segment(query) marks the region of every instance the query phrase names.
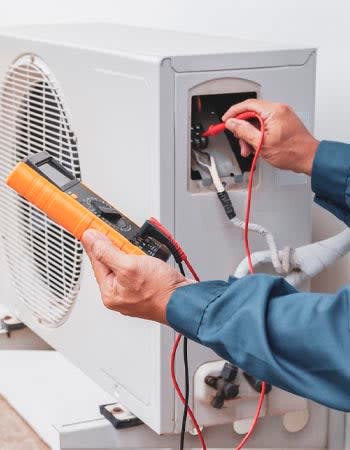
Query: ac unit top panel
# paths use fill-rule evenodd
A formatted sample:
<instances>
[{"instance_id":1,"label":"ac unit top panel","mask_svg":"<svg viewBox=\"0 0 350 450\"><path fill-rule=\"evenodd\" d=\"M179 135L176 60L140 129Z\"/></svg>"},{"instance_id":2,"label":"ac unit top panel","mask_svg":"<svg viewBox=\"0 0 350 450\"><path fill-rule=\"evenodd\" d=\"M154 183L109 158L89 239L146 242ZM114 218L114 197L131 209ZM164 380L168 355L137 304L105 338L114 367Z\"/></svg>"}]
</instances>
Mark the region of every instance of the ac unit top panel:
<instances>
[{"instance_id":1,"label":"ac unit top panel","mask_svg":"<svg viewBox=\"0 0 350 450\"><path fill-rule=\"evenodd\" d=\"M217 69L228 69L258 67L269 67L291 65L303 65L315 49L295 46L257 41L237 39L230 36L214 36L174 31L163 30L102 23L91 23L89 24L68 24L7 27L0 30L0 37L9 37L66 46L115 54L138 58L160 61L166 58L170 58L174 69L178 72Z\"/></svg>"}]
</instances>

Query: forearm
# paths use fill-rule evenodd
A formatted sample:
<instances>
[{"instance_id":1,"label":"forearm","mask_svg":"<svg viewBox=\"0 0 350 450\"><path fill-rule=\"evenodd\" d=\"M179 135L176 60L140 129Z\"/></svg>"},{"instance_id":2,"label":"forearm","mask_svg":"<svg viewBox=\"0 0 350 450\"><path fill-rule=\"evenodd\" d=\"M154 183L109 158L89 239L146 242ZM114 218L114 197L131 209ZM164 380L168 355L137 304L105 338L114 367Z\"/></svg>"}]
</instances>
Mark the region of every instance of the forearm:
<instances>
[{"instance_id":1,"label":"forearm","mask_svg":"<svg viewBox=\"0 0 350 450\"><path fill-rule=\"evenodd\" d=\"M347 224L350 225L350 154L350 145L342 143L327 141L322 141L319 145L314 159L312 171L312 189L315 194L315 202L329 211Z\"/></svg>"},{"instance_id":2,"label":"forearm","mask_svg":"<svg viewBox=\"0 0 350 450\"><path fill-rule=\"evenodd\" d=\"M254 376L281 388L338 409L350 410L350 391L343 388L348 382L350 362L349 291L346 287L336 295L299 293L281 278L260 274L229 282L207 282L178 289L172 296L167 309L167 319L174 328L190 338L212 349L223 358L230 361Z\"/></svg>"}]
</instances>

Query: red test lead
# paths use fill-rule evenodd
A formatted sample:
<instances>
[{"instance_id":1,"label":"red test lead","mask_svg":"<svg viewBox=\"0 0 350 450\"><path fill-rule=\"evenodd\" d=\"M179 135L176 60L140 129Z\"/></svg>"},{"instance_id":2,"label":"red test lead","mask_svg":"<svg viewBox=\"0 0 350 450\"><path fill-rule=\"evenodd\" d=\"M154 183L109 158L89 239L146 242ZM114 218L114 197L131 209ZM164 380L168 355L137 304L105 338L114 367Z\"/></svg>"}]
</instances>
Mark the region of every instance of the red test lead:
<instances>
[{"instance_id":1,"label":"red test lead","mask_svg":"<svg viewBox=\"0 0 350 450\"><path fill-rule=\"evenodd\" d=\"M249 243L248 228L249 224L253 183L254 173L264 139L264 123L262 118L255 112L249 111L238 115L234 118L241 120L257 119L260 125L260 137L252 164L248 182L246 209L245 207L244 245L249 267L249 271L252 275L254 271L251 259L251 255ZM180 245L175 239L173 235L156 219L152 217L149 221L160 230L172 244L176 249L181 259L187 266L196 280L199 281L199 277L191 265L186 254ZM265 395L266 389L266 383L262 381L262 386L256 411L248 432L236 448L236 450L241 450L251 437L254 431L259 418ZM182 335L178 334L175 341L171 354L170 363L170 367L171 377L176 391L182 403L186 405L186 400L177 382L175 370L175 362L176 354ZM200 441L203 450L206 450L206 445L203 436L201 428L196 419L191 408L187 406L187 414L191 419ZM203 134L203 136L214 136L222 132L226 129L225 122L210 126Z\"/></svg>"},{"instance_id":2,"label":"red test lead","mask_svg":"<svg viewBox=\"0 0 350 450\"><path fill-rule=\"evenodd\" d=\"M222 132L226 129L226 126L224 122L221 123L213 125L210 125L206 131L202 134L205 138L206 137L214 136L221 133Z\"/></svg>"},{"instance_id":3,"label":"red test lead","mask_svg":"<svg viewBox=\"0 0 350 450\"><path fill-rule=\"evenodd\" d=\"M254 174L256 166L264 141L264 122L260 115L253 111L248 111L235 116L235 119L244 120L255 119L259 122L260 128L260 137L254 156L249 176L247 191L247 198L245 210L244 229L244 245L245 251L248 261L248 265L250 274L254 273L249 242L249 226L251 205L253 184ZM265 395L266 389L266 383L262 381L262 386L256 411L250 427L246 435L245 436L236 448L236 450L241 450L251 437L254 431L259 418ZM203 136L214 136L226 130L226 124L222 122L218 124L212 125L203 133Z\"/></svg>"},{"instance_id":4,"label":"red test lead","mask_svg":"<svg viewBox=\"0 0 350 450\"><path fill-rule=\"evenodd\" d=\"M226 122L222 122L217 124L211 125L208 128L202 135L205 137L215 136L223 132L226 128ZM260 116L256 113L252 111L246 111L248 112L241 113L234 117L236 119L243 120L256 119L260 122L260 127L263 123L263 122Z\"/></svg>"}]
</instances>

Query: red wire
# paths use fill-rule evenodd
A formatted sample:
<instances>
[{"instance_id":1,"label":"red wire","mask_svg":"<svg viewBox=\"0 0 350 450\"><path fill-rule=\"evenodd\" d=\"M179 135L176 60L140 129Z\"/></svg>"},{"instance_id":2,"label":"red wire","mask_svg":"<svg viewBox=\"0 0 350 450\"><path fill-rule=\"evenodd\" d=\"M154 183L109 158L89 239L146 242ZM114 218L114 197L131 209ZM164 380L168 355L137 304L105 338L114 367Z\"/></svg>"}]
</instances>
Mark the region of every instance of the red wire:
<instances>
[{"instance_id":1,"label":"red wire","mask_svg":"<svg viewBox=\"0 0 350 450\"><path fill-rule=\"evenodd\" d=\"M196 281L200 281L200 280L196 272L191 264L187 258L187 255L185 259L184 258L184 263L185 263L188 269L191 273L193 277Z\"/></svg>"},{"instance_id":2,"label":"red wire","mask_svg":"<svg viewBox=\"0 0 350 450\"><path fill-rule=\"evenodd\" d=\"M254 175L256 164L260 154L264 139L264 123L262 118L256 112L250 111L237 115L236 118L242 120L252 119L253 118L258 120L260 127L260 136L253 160L248 181L246 209L245 210L245 222L243 239L245 251L248 261L249 272L253 275L254 271L252 262L249 241L249 223L251 206ZM187 255L169 231L154 217L149 220L163 232L176 248L179 254L196 281L200 281L198 275L189 261ZM266 387L266 383L262 381L262 385L257 407L253 420L249 429L245 436L236 448L236 450L241 450L253 434L259 418L265 395ZM176 354L182 335L178 333L171 353L170 364L170 371L173 384L178 396L184 405L186 401L178 384L175 372L175 364ZM196 430L203 450L206 450L206 445L199 425L190 407L188 405L187 412ZM220 133L226 129L225 122L219 124L210 126L207 131L203 133L203 136L212 136Z\"/></svg>"},{"instance_id":3,"label":"red wire","mask_svg":"<svg viewBox=\"0 0 350 450\"><path fill-rule=\"evenodd\" d=\"M244 120L253 119L257 119L260 126L260 136L253 160L248 180L247 195L247 199L245 211L244 228L244 234L243 238L245 251L248 261L249 272L253 274L254 270L251 258L251 254L249 242L249 225L251 206L254 175L256 164L260 154L264 139L264 122L260 115L252 111L247 111L236 116L236 119ZM262 385L257 407L254 417L248 432L236 448L236 450L241 450L251 437L254 431L258 421L265 396L266 387L266 383L262 381ZM211 125L202 136L213 136L225 131L226 127L225 123L220 123L215 125Z\"/></svg>"},{"instance_id":4,"label":"red wire","mask_svg":"<svg viewBox=\"0 0 350 450\"><path fill-rule=\"evenodd\" d=\"M150 222L160 230L175 247L177 251L183 262L184 262L196 281L199 281L199 277L198 275L189 261L187 256L185 252L180 245L175 239L173 235L155 218L151 216ZM185 405L186 400L179 386L176 378L175 367L176 354L179 344L183 335L177 334L172 350L170 360L170 368L171 378L176 392L182 403ZM202 450L206 450L206 446L202 432L200 427L195 417L193 412L189 406L187 406L187 414L190 418L197 432L202 448Z\"/></svg>"},{"instance_id":5,"label":"red wire","mask_svg":"<svg viewBox=\"0 0 350 450\"><path fill-rule=\"evenodd\" d=\"M266 383L262 382L258 403L255 415L248 431L235 450L241 450L245 445L248 441L252 435L256 427L260 414L264 399L265 395L266 387Z\"/></svg>"},{"instance_id":6,"label":"red wire","mask_svg":"<svg viewBox=\"0 0 350 450\"><path fill-rule=\"evenodd\" d=\"M175 371L175 364L176 354L179 344L181 340L182 336L181 334L177 334L173 348L171 353L170 364L170 368L171 376L173 384L178 396L183 404L185 405L186 401L179 386L177 382ZM202 450L206 450L206 446L202 432L200 427L191 409L188 405L187 410L187 414L190 418L197 432L202 448Z\"/></svg>"},{"instance_id":7,"label":"red wire","mask_svg":"<svg viewBox=\"0 0 350 450\"><path fill-rule=\"evenodd\" d=\"M245 251L248 261L249 272L252 274L254 273L254 269L252 264L250 247L249 242L249 226L251 206L254 175L256 167L256 164L260 154L264 139L264 123L262 118L257 113L253 112L247 112L236 116L237 119L244 120L255 118L259 121L260 129L260 136L253 160L251 168L249 175L247 193L247 200L245 210L245 214L244 239L244 243Z\"/></svg>"},{"instance_id":8,"label":"red wire","mask_svg":"<svg viewBox=\"0 0 350 450\"><path fill-rule=\"evenodd\" d=\"M264 139L264 123L262 118L256 112L247 112L236 116L236 119L245 120L254 118L258 120L260 127L260 136L253 160L249 176L247 192L247 199L245 211L244 242L245 251L248 261L249 272L253 275L254 270L251 258L251 254L249 242L249 224L251 207L253 183L257 160L258 160L262 147ZM262 382L261 390L256 411L253 420L247 433L245 436L236 448L236 450L241 450L248 441L254 432L259 418L265 395L266 387L266 383Z\"/></svg>"}]
</instances>

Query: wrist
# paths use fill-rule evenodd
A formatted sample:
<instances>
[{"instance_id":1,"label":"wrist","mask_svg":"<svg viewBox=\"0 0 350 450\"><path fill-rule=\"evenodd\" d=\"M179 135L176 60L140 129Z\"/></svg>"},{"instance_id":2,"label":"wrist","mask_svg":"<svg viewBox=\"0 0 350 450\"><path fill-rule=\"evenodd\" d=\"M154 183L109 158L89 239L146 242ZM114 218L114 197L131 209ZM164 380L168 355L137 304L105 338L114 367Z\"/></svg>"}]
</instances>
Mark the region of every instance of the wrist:
<instances>
[{"instance_id":1,"label":"wrist","mask_svg":"<svg viewBox=\"0 0 350 450\"><path fill-rule=\"evenodd\" d=\"M168 322L166 318L166 313L168 304L172 296L175 292L179 288L187 286L197 282L194 280L185 278L181 281L176 283L172 288L167 291L163 297L161 302L157 301L158 315L157 313L158 318L156 319L155 320L161 323L168 325Z\"/></svg>"},{"instance_id":2,"label":"wrist","mask_svg":"<svg viewBox=\"0 0 350 450\"><path fill-rule=\"evenodd\" d=\"M304 154L305 158L303 159L302 166L301 166L299 171L307 175L311 176L313 164L318 147L320 143L320 141L319 141L312 136L310 136L310 139L305 144L305 152Z\"/></svg>"}]
</instances>

